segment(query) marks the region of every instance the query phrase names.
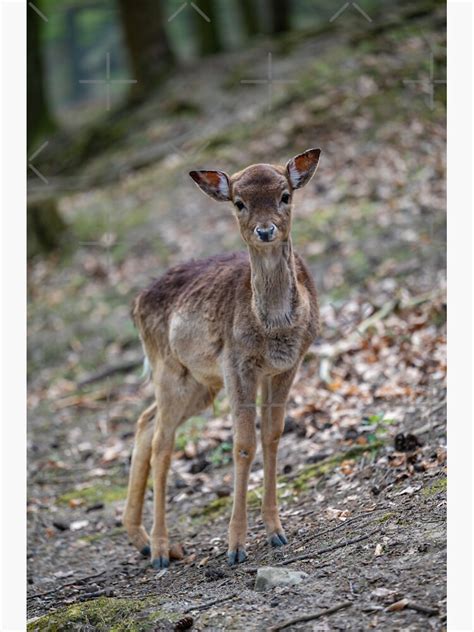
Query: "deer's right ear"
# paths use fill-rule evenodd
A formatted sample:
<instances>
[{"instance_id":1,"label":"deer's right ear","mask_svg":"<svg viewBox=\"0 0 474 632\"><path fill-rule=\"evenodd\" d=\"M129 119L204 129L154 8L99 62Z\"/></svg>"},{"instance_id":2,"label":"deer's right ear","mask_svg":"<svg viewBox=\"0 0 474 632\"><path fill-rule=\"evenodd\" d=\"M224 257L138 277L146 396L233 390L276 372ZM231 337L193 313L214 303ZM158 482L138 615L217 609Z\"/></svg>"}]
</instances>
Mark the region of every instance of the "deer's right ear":
<instances>
[{"instance_id":1,"label":"deer's right ear","mask_svg":"<svg viewBox=\"0 0 474 632\"><path fill-rule=\"evenodd\" d=\"M310 181L318 166L321 151L318 147L317 149L310 149L299 155L293 158L288 162L286 167L290 183L293 189L297 189L303 187Z\"/></svg>"},{"instance_id":2,"label":"deer's right ear","mask_svg":"<svg viewBox=\"0 0 474 632\"><path fill-rule=\"evenodd\" d=\"M210 197L218 201L228 201L231 199L230 192L230 182L227 174L221 171L204 171L191 171L189 175L202 190Z\"/></svg>"}]
</instances>

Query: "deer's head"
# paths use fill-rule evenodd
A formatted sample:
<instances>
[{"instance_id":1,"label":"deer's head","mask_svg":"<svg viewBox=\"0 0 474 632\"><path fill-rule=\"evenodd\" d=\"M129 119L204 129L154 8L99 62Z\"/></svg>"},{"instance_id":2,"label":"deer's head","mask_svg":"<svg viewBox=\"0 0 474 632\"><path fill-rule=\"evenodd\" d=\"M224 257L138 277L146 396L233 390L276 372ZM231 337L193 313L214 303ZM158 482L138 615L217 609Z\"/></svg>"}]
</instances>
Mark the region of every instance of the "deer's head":
<instances>
[{"instance_id":1,"label":"deer's head","mask_svg":"<svg viewBox=\"0 0 474 632\"><path fill-rule=\"evenodd\" d=\"M263 248L288 239L290 232L293 195L294 190L302 187L308 183L314 174L318 165L321 149L310 149L293 158L284 166L265 164L252 165L229 177L225 172L213 170L193 171L189 174L199 187L212 198L219 201L231 201L234 205L235 213L242 237L249 246Z\"/></svg>"}]
</instances>

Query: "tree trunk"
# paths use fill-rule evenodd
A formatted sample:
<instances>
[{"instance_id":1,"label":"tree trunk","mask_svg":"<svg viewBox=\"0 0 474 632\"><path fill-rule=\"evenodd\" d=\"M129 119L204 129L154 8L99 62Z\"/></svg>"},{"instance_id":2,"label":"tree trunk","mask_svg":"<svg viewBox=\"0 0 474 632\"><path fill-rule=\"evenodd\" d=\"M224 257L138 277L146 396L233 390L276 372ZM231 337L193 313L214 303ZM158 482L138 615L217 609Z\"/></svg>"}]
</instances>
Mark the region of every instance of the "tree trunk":
<instances>
[{"instance_id":1,"label":"tree trunk","mask_svg":"<svg viewBox=\"0 0 474 632\"><path fill-rule=\"evenodd\" d=\"M62 246L67 232L67 227L60 214L57 205L57 200L52 197L37 197L28 200L27 207L27 255L29 259L35 255L48 253Z\"/></svg>"},{"instance_id":2,"label":"tree trunk","mask_svg":"<svg viewBox=\"0 0 474 632\"><path fill-rule=\"evenodd\" d=\"M284 33L290 29L290 0L270 0L271 8L272 32L274 34Z\"/></svg>"},{"instance_id":3,"label":"tree trunk","mask_svg":"<svg viewBox=\"0 0 474 632\"><path fill-rule=\"evenodd\" d=\"M27 144L29 148L33 147L44 135L53 131L55 127L46 96L45 85L45 75L42 55L41 36L41 30L43 26L43 20L32 8L27 8L27 131ZM35 6L41 7L40 3L36 1Z\"/></svg>"},{"instance_id":4,"label":"tree trunk","mask_svg":"<svg viewBox=\"0 0 474 632\"><path fill-rule=\"evenodd\" d=\"M128 50L132 68L132 79L137 81L132 90L132 96L142 98L156 87L162 79L173 61L173 57L163 22L162 7L160 0L118 0L125 43Z\"/></svg>"},{"instance_id":5,"label":"tree trunk","mask_svg":"<svg viewBox=\"0 0 474 632\"><path fill-rule=\"evenodd\" d=\"M81 51L79 46L77 28L77 7L68 7L65 11L65 35L64 42L66 47L68 60L70 65L70 102L78 101L84 95L84 85L79 82L83 78L80 70L81 64Z\"/></svg>"},{"instance_id":6,"label":"tree trunk","mask_svg":"<svg viewBox=\"0 0 474 632\"><path fill-rule=\"evenodd\" d=\"M200 0L196 5L200 12L190 5L194 12L194 23L199 43L199 53L203 56L216 53L222 50L222 46L219 36L219 27L217 19L217 13L215 9L215 4L214 0Z\"/></svg>"},{"instance_id":7,"label":"tree trunk","mask_svg":"<svg viewBox=\"0 0 474 632\"><path fill-rule=\"evenodd\" d=\"M260 32L259 19L258 4L253 0L240 0L238 3L240 7L244 25L247 35L251 37L256 35Z\"/></svg>"}]
</instances>

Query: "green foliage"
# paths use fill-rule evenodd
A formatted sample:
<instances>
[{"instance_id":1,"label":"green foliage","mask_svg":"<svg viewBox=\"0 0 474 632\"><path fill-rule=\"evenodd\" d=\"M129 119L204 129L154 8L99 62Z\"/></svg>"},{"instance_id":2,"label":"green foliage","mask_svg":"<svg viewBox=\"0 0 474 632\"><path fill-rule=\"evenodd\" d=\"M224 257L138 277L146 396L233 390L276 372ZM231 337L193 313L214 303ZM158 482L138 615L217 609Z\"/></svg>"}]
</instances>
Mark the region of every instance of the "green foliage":
<instances>
[{"instance_id":1,"label":"green foliage","mask_svg":"<svg viewBox=\"0 0 474 632\"><path fill-rule=\"evenodd\" d=\"M369 445L372 446L387 436L389 426L397 422L392 419L386 418L383 412L376 414L374 414L364 419L364 425L369 427L372 430L366 435Z\"/></svg>"},{"instance_id":2,"label":"green foliage","mask_svg":"<svg viewBox=\"0 0 474 632\"><path fill-rule=\"evenodd\" d=\"M232 459L232 444L229 442L222 442L211 452L210 456L210 460L212 464L216 467L224 466L230 463Z\"/></svg>"}]
</instances>

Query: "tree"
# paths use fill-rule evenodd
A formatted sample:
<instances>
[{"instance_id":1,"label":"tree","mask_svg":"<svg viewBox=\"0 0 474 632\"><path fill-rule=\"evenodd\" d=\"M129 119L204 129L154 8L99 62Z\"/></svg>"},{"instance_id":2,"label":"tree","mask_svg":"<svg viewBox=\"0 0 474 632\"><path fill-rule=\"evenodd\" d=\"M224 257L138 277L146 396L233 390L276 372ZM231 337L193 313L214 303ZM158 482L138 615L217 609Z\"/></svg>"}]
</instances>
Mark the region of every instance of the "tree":
<instances>
[{"instance_id":1,"label":"tree","mask_svg":"<svg viewBox=\"0 0 474 632\"><path fill-rule=\"evenodd\" d=\"M64 247L68 233L68 228L61 216L58 207L58 200L54 196L44 193L45 194L29 195L27 203L27 254L28 258L43 254L47 254L63 247Z\"/></svg>"},{"instance_id":2,"label":"tree","mask_svg":"<svg viewBox=\"0 0 474 632\"><path fill-rule=\"evenodd\" d=\"M290 0L270 0L272 31L273 34L277 34L285 32L290 29Z\"/></svg>"},{"instance_id":3,"label":"tree","mask_svg":"<svg viewBox=\"0 0 474 632\"><path fill-rule=\"evenodd\" d=\"M162 79L169 67L173 62L173 56L163 22L162 5L161 0L118 0L125 41L131 61L133 78L138 82L134 86L133 94L137 97L142 97L154 89Z\"/></svg>"},{"instance_id":4,"label":"tree","mask_svg":"<svg viewBox=\"0 0 474 632\"><path fill-rule=\"evenodd\" d=\"M27 117L27 141L28 147L32 147L40 137L54 130L55 126L46 95L44 66L42 54L41 35L44 21L36 12L28 7L27 14ZM35 6L39 8L40 3L36 1Z\"/></svg>"},{"instance_id":5,"label":"tree","mask_svg":"<svg viewBox=\"0 0 474 632\"><path fill-rule=\"evenodd\" d=\"M207 55L216 53L222 50L222 46L219 34L219 28L217 16L214 0L199 0L198 6L199 10L194 9L195 14L194 19L199 45L199 51L201 55Z\"/></svg>"},{"instance_id":6,"label":"tree","mask_svg":"<svg viewBox=\"0 0 474 632\"><path fill-rule=\"evenodd\" d=\"M240 0L238 3L241 9L241 12L245 29L247 33L250 37L257 35L260 31L258 9L258 4L253 0Z\"/></svg>"}]
</instances>

